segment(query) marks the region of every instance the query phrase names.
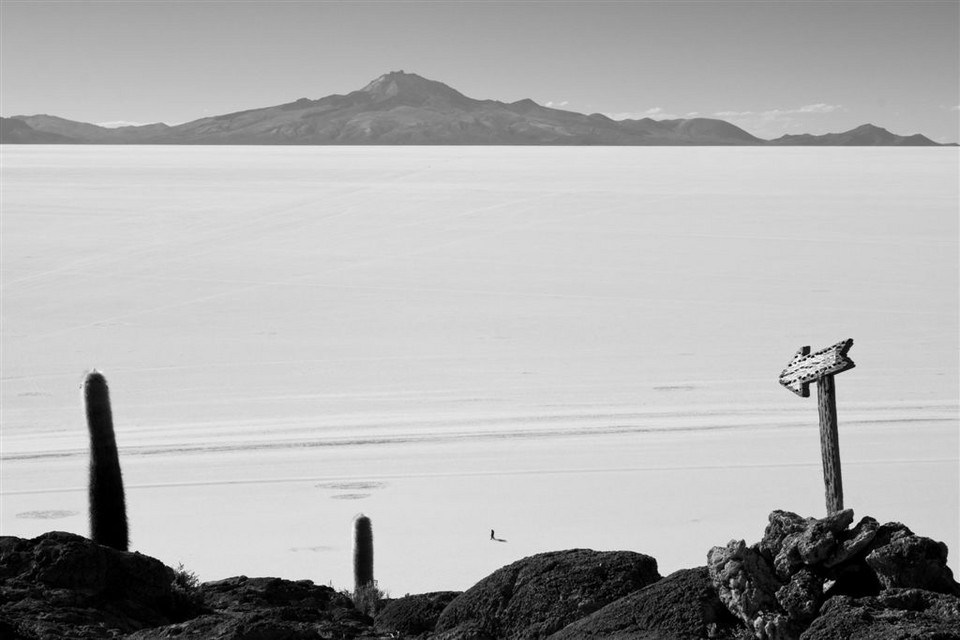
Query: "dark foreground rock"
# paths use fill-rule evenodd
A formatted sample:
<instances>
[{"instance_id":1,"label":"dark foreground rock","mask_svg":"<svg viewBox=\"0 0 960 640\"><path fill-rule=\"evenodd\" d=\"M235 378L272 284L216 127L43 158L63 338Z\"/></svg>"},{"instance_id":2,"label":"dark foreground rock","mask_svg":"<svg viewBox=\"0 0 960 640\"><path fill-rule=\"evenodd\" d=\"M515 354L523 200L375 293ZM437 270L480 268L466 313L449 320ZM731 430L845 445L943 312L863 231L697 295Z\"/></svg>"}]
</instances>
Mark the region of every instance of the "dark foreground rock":
<instances>
[{"instance_id":1,"label":"dark foreground rock","mask_svg":"<svg viewBox=\"0 0 960 640\"><path fill-rule=\"evenodd\" d=\"M0 538L0 629L6 629L8 635L15 638L111 638L143 628L169 624L189 618L198 611L194 603L174 588L174 571L157 560L137 553L129 553L96 544L80 536L62 532L51 532L32 540L9 537Z\"/></svg>"},{"instance_id":2,"label":"dark foreground rock","mask_svg":"<svg viewBox=\"0 0 960 640\"><path fill-rule=\"evenodd\" d=\"M436 625L437 637L445 640L489 639L506 640L543 638L621 598L660 579L655 559L639 553L623 551L606 552L578 549L536 555L521 560L498 570L452 601L442 613Z\"/></svg>"},{"instance_id":3,"label":"dark foreground rock","mask_svg":"<svg viewBox=\"0 0 960 640\"><path fill-rule=\"evenodd\" d=\"M451 591L444 591L422 594L410 595L392 600L375 616L375 627L378 632L406 636L414 636L433 631L440 615L450 602L463 592Z\"/></svg>"},{"instance_id":4,"label":"dark foreground rock","mask_svg":"<svg viewBox=\"0 0 960 640\"><path fill-rule=\"evenodd\" d=\"M74 534L51 532L31 540L0 536L0 640L328 640L369 640L395 638L430 640L603 640L960 640L960 588L947 565L947 547L942 543L917 535L901 523L880 524L870 517L855 523L849 510L819 520L775 510L762 539L752 546L739 539L709 552L707 568L681 570L661 580L655 559L633 552L559 551L532 556L501 568L464 593L444 592L408 596L388 602L374 620L357 610L348 596L308 581L237 577L201 584L149 557L104 547Z\"/></svg>"},{"instance_id":5,"label":"dark foreground rock","mask_svg":"<svg viewBox=\"0 0 960 640\"><path fill-rule=\"evenodd\" d=\"M372 620L355 609L350 599L328 587L315 585L310 581L289 581L276 578L249 578L241 576L203 584L201 588L204 603L209 612L179 624L139 631L128 636L128 640L158 640L171 638L205 640L245 640L250 639L305 640L370 638Z\"/></svg>"},{"instance_id":6,"label":"dark foreground rock","mask_svg":"<svg viewBox=\"0 0 960 640\"><path fill-rule=\"evenodd\" d=\"M732 640L741 628L720 600L705 567L676 572L651 585L624 597L592 614L569 625L559 632L550 636L550 640L632 639L693 640L708 638L719 640Z\"/></svg>"},{"instance_id":7,"label":"dark foreground rock","mask_svg":"<svg viewBox=\"0 0 960 640\"><path fill-rule=\"evenodd\" d=\"M225 640L302 640L374 638L370 619L356 610L349 598L328 587L313 585L310 581L294 582L271 578L250 579L241 577L186 588L173 569L150 557L104 547L77 535L55 531L31 540L8 537L0 538L0 639L5 640L93 640L120 638L139 640L166 638Z\"/></svg>"}]
</instances>

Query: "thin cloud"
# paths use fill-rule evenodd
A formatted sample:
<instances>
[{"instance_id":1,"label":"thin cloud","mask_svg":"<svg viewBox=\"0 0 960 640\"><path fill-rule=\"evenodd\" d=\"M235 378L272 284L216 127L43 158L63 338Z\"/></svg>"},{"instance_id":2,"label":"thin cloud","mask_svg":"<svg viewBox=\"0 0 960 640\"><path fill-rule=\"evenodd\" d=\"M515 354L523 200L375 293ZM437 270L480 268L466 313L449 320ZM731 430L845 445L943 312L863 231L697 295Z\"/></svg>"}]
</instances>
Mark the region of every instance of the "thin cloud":
<instances>
[{"instance_id":1,"label":"thin cloud","mask_svg":"<svg viewBox=\"0 0 960 640\"><path fill-rule=\"evenodd\" d=\"M775 109L763 111L723 111L715 112L714 115L718 117L758 117L762 119L771 121L799 114L822 114L838 112L843 110L842 105L832 105L824 103L815 103L791 109Z\"/></svg>"},{"instance_id":2,"label":"thin cloud","mask_svg":"<svg viewBox=\"0 0 960 640\"><path fill-rule=\"evenodd\" d=\"M124 121L111 121L107 122L96 123L98 126L106 128L117 128L131 126L142 126L148 124L155 124L153 123L136 122Z\"/></svg>"},{"instance_id":3,"label":"thin cloud","mask_svg":"<svg viewBox=\"0 0 960 640\"><path fill-rule=\"evenodd\" d=\"M841 105L831 105L824 103L818 103L814 104L802 106L798 110L799 113L833 113L842 109Z\"/></svg>"},{"instance_id":4,"label":"thin cloud","mask_svg":"<svg viewBox=\"0 0 960 640\"><path fill-rule=\"evenodd\" d=\"M731 110L714 112L713 116L725 119L757 135L765 136L782 134L786 132L798 132L809 126L810 120L826 114L841 113L848 111L843 106L825 103L813 103L792 108L772 109L760 111L753 110L735 111Z\"/></svg>"},{"instance_id":5,"label":"thin cloud","mask_svg":"<svg viewBox=\"0 0 960 640\"><path fill-rule=\"evenodd\" d=\"M605 112L604 115L614 120L637 120L646 118L661 119L677 119L683 117L670 113L666 112L660 107L654 107L644 111L638 112Z\"/></svg>"},{"instance_id":6,"label":"thin cloud","mask_svg":"<svg viewBox=\"0 0 960 640\"><path fill-rule=\"evenodd\" d=\"M545 103L545 107L552 108L566 107L569 103L567 99L562 101L548 101Z\"/></svg>"}]
</instances>

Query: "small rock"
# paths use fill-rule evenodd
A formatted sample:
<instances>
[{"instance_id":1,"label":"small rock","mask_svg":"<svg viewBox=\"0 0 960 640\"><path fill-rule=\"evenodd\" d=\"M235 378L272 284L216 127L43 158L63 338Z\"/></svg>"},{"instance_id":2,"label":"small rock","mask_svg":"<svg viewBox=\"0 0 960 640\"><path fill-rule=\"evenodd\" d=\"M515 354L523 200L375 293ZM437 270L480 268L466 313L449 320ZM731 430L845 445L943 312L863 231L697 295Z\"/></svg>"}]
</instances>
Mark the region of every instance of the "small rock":
<instances>
[{"instance_id":1,"label":"small rock","mask_svg":"<svg viewBox=\"0 0 960 640\"><path fill-rule=\"evenodd\" d=\"M845 533L852 522L854 515L852 509L845 509L822 519L815 520L800 534L798 551L802 560L806 565L818 564L824 561L838 545L840 536Z\"/></svg>"},{"instance_id":2,"label":"small rock","mask_svg":"<svg viewBox=\"0 0 960 640\"><path fill-rule=\"evenodd\" d=\"M947 564L947 548L944 543L920 536L902 536L896 538L889 544L872 550L866 557L866 563L873 570L884 589L899 588L915 588L957 595L960 591Z\"/></svg>"},{"instance_id":3,"label":"small rock","mask_svg":"<svg viewBox=\"0 0 960 640\"><path fill-rule=\"evenodd\" d=\"M794 513L781 510L775 510L768 516L768 524L761 540L758 545L759 550L772 562L779 553L785 538L789 535L803 531L811 519L802 517Z\"/></svg>"},{"instance_id":4,"label":"small rock","mask_svg":"<svg viewBox=\"0 0 960 640\"><path fill-rule=\"evenodd\" d=\"M868 546L869 549L885 546L903 538L916 535L908 527L901 523L897 522L891 522L883 524L879 527L873 541Z\"/></svg>"},{"instance_id":5,"label":"small rock","mask_svg":"<svg viewBox=\"0 0 960 640\"><path fill-rule=\"evenodd\" d=\"M804 565L803 561L800 556L799 547L799 539L800 533L795 533L787 536L784 540L776 557L774 558L773 565L776 575L782 580L788 580L790 576Z\"/></svg>"},{"instance_id":6,"label":"small rock","mask_svg":"<svg viewBox=\"0 0 960 640\"><path fill-rule=\"evenodd\" d=\"M824 561L824 566L833 567L848 560L867 548L877 535L879 528L879 523L873 518L868 516L861 519L859 523L847 534L842 536L839 545L829 558Z\"/></svg>"},{"instance_id":7,"label":"small rock","mask_svg":"<svg viewBox=\"0 0 960 640\"><path fill-rule=\"evenodd\" d=\"M780 588L776 593L777 601L790 618L805 628L816 616L824 598L824 579L808 569L802 569L792 576L789 583Z\"/></svg>"},{"instance_id":8,"label":"small rock","mask_svg":"<svg viewBox=\"0 0 960 640\"><path fill-rule=\"evenodd\" d=\"M774 560L774 564L777 574L781 579L786 580L801 567L822 563L833 554L839 544L838 537L844 533L853 519L853 510L846 509L822 519L808 519L803 529L786 535Z\"/></svg>"},{"instance_id":9,"label":"small rock","mask_svg":"<svg viewBox=\"0 0 960 640\"><path fill-rule=\"evenodd\" d=\"M798 631L787 615L777 613L763 612L754 620L752 627L754 636L760 640L797 640L798 636Z\"/></svg>"}]
</instances>

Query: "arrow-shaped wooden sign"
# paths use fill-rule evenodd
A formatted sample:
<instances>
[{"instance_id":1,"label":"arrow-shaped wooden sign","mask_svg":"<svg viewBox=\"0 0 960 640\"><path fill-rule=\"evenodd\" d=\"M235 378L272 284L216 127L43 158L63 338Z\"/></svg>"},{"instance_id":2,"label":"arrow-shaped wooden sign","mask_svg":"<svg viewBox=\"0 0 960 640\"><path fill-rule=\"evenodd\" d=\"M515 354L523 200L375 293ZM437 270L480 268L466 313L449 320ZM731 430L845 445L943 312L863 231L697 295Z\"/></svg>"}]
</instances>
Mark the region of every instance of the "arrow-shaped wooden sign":
<instances>
[{"instance_id":1,"label":"arrow-shaped wooden sign","mask_svg":"<svg viewBox=\"0 0 960 640\"><path fill-rule=\"evenodd\" d=\"M856 364L846 356L853 343L853 339L848 339L811 354L809 346L805 346L798 350L788 365L781 373L779 379L780 384L802 397L809 397L809 384L828 375L833 375L854 368Z\"/></svg>"},{"instance_id":2,"label":"arrow-shaped wooden sign","mask_svg":"<svg viewBox=\"0 0 960 640\"><path fill-rule=\"evenodd\" d=\"M809 346L801 347L779 377L779 383L801 397L809 397L809 383L817 382L821 446L827 513L832 514L843 509L843 497L838 437L835 384L833 375L854 368L855 364L846 355L853 343L853 339L848 339L811 354Z\"/></svg>"}]
</instances>

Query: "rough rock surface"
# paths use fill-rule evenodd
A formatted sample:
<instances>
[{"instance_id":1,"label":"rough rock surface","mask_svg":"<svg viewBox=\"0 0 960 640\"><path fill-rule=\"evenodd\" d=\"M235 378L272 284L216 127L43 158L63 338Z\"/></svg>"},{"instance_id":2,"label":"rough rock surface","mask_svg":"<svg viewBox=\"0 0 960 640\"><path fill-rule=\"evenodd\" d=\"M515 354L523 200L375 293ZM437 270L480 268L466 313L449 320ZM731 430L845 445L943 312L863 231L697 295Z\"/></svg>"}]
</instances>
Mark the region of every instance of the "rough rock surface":
<instances>
[{"instance_id":1,"label":"rough rock surface","mask_svg":"<svg viewBox=\"0 0 960 640\"><path fill-rule=\"evenodd\" d=\"M164 625L188 618L195 613L195 608L173 588L174 571L157 560L140 554L121 551L96 544L80 536L63 532L50 532L31 540L9 537L0 538L0 629L6 628L12 637L35 638L111 638L146 627Z\"/></svg>"},{"instance_id":2,"label":"rough rock surface","mask_svg":"<svg viewBox=\"0 0 960 640\"><path fill-rule=\"evenodd\" d=\"M806 626L816 617L823 600L823 578L816 573L808 569L802 569L790 577L789 582L776 591L776 600L785 612L788 618L794 621L801 626Z\"/></svg>"},{"instance_id":3,"label":"rough rock surface","mask_svg":"<svg viewBox=\"0 0 960 640\"><path fill-rule=\"evenodd\" d=\"M449 603L463 592L454 591L444 591L422 594L410 595L390 601L375 617L375 628L382 633L402 634L406 636L423 634L434 630L439 616Z\"/></svg>"},{"instance_id":4,"label":"rough rock surface","mask_svg":"<svg viewBox=\"0 0 960 640\"><path fill-rule=\"evenodd\" d=\"M705 567L678 571L647 587L621 598L587 617L573 623L551 636L550 640L634 639L695 640L706 638L725 640L735 638L738 628L736 619L729 613L720 600Z\"/></svg>"},{"instance_id":5,"label":"rough rock surface","mask_svg":"<svg viewBox=\"0 0 960 640\"><path fill-rule=\"evenodd\" d=\"M289 581L276 578L250 578L241 576L202 584L201 591L208 613L179 624L139 631L128 636L129 640L157 640L171 638L205 640L244 640L248 639L307 640L319 640L329 638L353 639L370 637L371 620L355 609L349 598L328 587L315 585L310 581Z\"/></svg>"},{"instance_id":6,"label":"rough rock surface","mask_svg":"<svg viewBox=\"0 0 960 640\"><path fill-rule=\"evenodd\" d=\"M960 600L951 596L927 591L912 589L893 589L882 592L879 596L856 599L848 596L837 596L826 603L819 616L801 636L801 640L960 640Z\"/></svg>"},{"instance_id":7,"label":"rough rock surface","mask_svg":"<svg viewBox=\"0 0 960 640\"><path fill-rule=\"evenodd\" d=\"M659 580L656 560L643 554L625 551L609 552L577 549L535 555L501 568L452 601L440 616L436 628L439 639L495 637L504 640L544 638L622 597Z\"/></svg>"},{"instance_id":8,"label":"rough rock surface","mask_svg":"<svg viewBox=\"0 0 960 640\"><path fill-rule=\"evenodd\" d=\"M887 595L898 589L914 589L921 593L944 594L948 601L959 602L960 589L947 565L947 547L942 543L915 535L901 523L878 524L873 518L864 518L850 530L854 512L844 510L823 519L806 518L784 511L774 511L761 541L749 548L744 541L732 541L725 547L716 547L708 553L709 572L722 602L759 640L796 640L809 627L818 625L824 612L833 611L842 603L857 610L881 610L888 606L900 611L895 605L902 600ZM924 633L925 618L917 621L917 633ZM849 614L834 616L845 620ZM862 604L852 598L865 598Z\"/></svg>"},{"instance_id":9,"label":"rough rock surface","mask_svg":"<svg viewBox=\"0 0 960 640\"><path fill-rule=\"evenodd\" d=\"M781 538L778 550L772 541L764 546L777 550L774 560L774 566L779 577L786 580L801 567L825 563L840 546L840 537L853 521L853 510L847 509L822 519L806 519L802 528ZM794 518L788 516L790 521L795 522Z\"/></svg>"},{"instance_id":10,"label":"rough rock surface","mask_svg":"<svg viewBox=\"0 0 960 640\"><path fill-rule=\"evenodd\" d=\"M709 574L721 600L730 612L738 618L762 640L778 640L795 636L791 622L777 601L777 594L784 585L778 579L773 569L757 549L748 546L742 541L732 541L725 547L715 547L708 554Z\"/></svg>"}]
</instances>

